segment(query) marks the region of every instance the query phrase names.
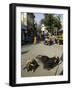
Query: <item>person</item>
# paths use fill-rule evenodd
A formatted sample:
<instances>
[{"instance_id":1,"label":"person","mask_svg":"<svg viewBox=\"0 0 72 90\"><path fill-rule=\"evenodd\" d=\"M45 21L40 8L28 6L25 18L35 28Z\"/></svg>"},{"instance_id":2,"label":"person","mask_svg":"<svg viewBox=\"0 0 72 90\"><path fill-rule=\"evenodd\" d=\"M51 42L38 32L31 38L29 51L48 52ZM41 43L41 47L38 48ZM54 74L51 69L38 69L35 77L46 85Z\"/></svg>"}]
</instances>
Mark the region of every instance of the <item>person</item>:
<instances>
[{"instance_id":1,"label":"person","mask_svg":"<svg viewBox=\"0 0 72 90\"><path fill-rule=\"evenodd\" d=\"M53 33L52 38L53 44L55 44L55 40L56 38Z\"/></svg>"},{"instance_id":2,"label":"person","mask_svg":"<svg viewBox=\"0 0 72 90\"><path fill-rule=\"evenodd\" d=\"M36 44L36 36L34 36L34 44Z\"/></svg>"},{"instance_id":3,"label":"person","mask_svg":"<svg viewBox=\"0 0 72 90\"><path fill-rule=\"evenodd\" d=\"M52 45L53 44L52 35L50 35L49 38L49 45Z\"/></svg>"}]
</instances>

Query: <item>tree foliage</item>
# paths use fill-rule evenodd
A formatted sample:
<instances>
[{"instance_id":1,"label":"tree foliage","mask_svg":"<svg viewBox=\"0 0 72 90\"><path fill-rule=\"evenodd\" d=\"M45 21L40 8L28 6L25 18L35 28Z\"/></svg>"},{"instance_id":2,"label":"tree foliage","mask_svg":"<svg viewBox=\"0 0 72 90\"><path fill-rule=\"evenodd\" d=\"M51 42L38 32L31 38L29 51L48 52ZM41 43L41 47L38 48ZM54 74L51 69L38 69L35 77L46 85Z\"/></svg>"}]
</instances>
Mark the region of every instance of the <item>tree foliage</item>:
<instances>
[{"instance_id":1,"label":"tree foliage","mask_svg":"<svg viewBox=\"0 0 72 90\"><path fill-rule=\"evenodd\" d=\"M59 29L58 30L62 28L61 19L60 21L60 16L56 16L53 14L44 14L44 18L41 20L41 24L43 24L48 27L51 31L51 33L54 29L55 28Z\"/></svg>"}]
</instances>

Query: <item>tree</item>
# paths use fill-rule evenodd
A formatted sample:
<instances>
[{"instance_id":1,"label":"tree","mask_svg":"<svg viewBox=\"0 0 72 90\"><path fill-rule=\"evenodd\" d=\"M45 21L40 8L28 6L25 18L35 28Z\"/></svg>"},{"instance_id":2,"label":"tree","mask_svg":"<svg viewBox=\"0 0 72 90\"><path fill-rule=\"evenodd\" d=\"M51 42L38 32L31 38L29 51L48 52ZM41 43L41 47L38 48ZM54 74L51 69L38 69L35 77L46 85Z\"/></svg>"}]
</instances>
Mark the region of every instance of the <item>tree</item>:
<instances>
[{"instance_id":1,"label":"tree","mask_svg":"<svg viewBox=\"0 0 72 90\"><path fill-rule=\"evenodd\" d=\"M60 21L60 16L56 16L54 19L54 27L57 27L58 29L58 30L62 28L61 19Z\"/></svg>"},{"instance_id":2,"label":"tree","mask_svg":"<svg viewBox=\"0 0 72 90\"><path fill-rule=\"evenodd\" d=\"M41 20L41 24L43 24L48 27L49 32L53 33L54 28L57 28L58 30L62 28L61 19L60 21L60 16L57 16L53 14L45 14L44 17L45 18Z\"/></svg>"}]
</instances>

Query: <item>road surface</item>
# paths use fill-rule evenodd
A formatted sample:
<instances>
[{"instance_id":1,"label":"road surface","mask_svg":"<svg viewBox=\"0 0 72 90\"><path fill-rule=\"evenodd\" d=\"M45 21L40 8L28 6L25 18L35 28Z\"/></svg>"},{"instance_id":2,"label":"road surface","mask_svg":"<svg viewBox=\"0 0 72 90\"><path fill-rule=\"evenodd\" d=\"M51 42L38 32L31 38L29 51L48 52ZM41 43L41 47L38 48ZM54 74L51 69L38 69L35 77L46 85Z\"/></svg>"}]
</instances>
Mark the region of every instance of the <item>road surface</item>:
<instances>
[{"instance_id":1,"label":"road surface","mask_svg":"<svg viewBox=\"0 0 72 90\"><path fill-rule=\"evenodd\" d=\"M37 61L39 64L40 65L35 72L31 72L30 70L30 72L26 72L26 70L23 70L24 67L26 63L29 58L32 59L36 57L38 55L44 55L50 57L57 56L61 57L63 52L63 45L58 45L56 44L51 46L45 45L43 43L42 41L41 43L34 45L35 44L27 45L22 46L21 51L21 76L23 77L27 77L42 76L52 76L59 75L61 73L62 74L63 67L63 63L60 64L53 68L54 69L49 70L43 69L43 64L41 62Z\"/></svg>"}]
</instances>

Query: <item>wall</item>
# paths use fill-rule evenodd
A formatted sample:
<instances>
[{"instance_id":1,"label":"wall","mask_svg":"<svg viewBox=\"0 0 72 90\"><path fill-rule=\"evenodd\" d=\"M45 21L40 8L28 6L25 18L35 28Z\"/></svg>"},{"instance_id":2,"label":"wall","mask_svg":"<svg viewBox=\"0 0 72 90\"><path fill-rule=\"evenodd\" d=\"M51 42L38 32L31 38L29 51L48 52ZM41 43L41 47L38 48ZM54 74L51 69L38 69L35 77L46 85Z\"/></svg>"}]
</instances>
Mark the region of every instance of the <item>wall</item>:
<instances>
[{"instance_id":1,"label":"wall","mask_svg":"<svg viewBox=\"0 0 72 90\"><path fill-rule=\"evenodd\" d=\"M38 90L43 89L54 90L52 89L59 90L57 89L62 90L60 89L69 90L67 89L71 90L72 82L71 84L67 84L53 85L38 86L33 87L35 86L25 87L16 87L13 88L9 86L8 85L9 78L8 80L9 76L9 4L12 3L27 3L42 4L46 4L50 5L48 4L55 5L69 5L71 6L71 10L72 10L72 0L0 0L0 90L7 90L5 89L10 90L14 90L12 89L17 90L21 90L19 89L24 90L24 89L27 90L29 89L34 90ZM72 12L71 11L71 16L72 16ZM72 34L72 30L71 33ZM71 36L72 39L72 35ZM72 66L71 67L72 69Z\"/></svg>"}]
</instances>

